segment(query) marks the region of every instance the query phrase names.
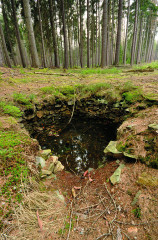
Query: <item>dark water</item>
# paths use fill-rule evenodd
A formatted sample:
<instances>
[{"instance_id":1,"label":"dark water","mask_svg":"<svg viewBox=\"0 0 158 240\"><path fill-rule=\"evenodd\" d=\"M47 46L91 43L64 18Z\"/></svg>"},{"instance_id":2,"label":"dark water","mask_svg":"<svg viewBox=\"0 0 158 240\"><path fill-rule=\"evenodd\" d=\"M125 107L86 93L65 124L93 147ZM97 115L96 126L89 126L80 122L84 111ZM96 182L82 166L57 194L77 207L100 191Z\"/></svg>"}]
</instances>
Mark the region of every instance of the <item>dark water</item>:
<instances>
[{"instance_id":1,"label":"dark water","mask_svg":"<svg viewBox=\"0 0 158 240\"><path fill-rule=\"evenodd\" d=\"M44 149L52 149L53 155L57 155L64 166L66 170L70 171L72 170L76 172L81 172L87 170L89 167L93 168L97 168L101 164L105 162L105 155L103 152L105 148L110 140L116 140L116 126L110 126L104 125L104 121L99 121L88 119L89 120L82 119L73 120L64 130L57 129L59 130L54 131L54 128L52 131L48 131L47 126L41 135L36 136L43 150Z\"/></svg>"}]
</instances>

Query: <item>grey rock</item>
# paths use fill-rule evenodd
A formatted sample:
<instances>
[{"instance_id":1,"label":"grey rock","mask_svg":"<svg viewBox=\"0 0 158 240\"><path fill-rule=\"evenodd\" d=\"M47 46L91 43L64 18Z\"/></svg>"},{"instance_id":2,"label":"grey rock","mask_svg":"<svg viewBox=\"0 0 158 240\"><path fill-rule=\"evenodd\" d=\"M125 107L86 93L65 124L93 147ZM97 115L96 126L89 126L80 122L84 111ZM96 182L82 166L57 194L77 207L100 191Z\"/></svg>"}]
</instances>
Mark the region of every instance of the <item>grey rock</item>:
<instances>
[{"instance_id":1,"label":"grey rock","mask_svg":"<svg viewBox=\"0 0 158 240\"><path fill-rule=\"evenodd\" d=\"M42 168L41 174L44 175L51 175L52 173L53 172L43 169Z\"/></svg>"},{"instance_id":2,"label":"grey rock","mask_svg":"<svg viewBox=\"0 0 158 240\"><path fill-rule=\"evenodd\" d=\"M45 162L44 158L36 156L36 165L38 165L36 166L41 165L41 168L44 168L45 166Z\"/></svg>"},{"instance_id":3,"label":"grey rock","mask_svg":"<svg viewBox=\"0 0 158 240\"><path fill-rule=\"evenodd\" d=\"M121 174L121 170L123 169L125 165L124 164L120 164L120 165L116 170L112 176L110 178L111 183L114 185L117 183L119 183Z\"/></svg>"},{"instance_id":4,"label":"grey rock","mask_svg":"<svg viewBox=\"0 0 158 240\"><path fill-rule=\"evenodd\" d=\"M158 130L158 124L154 123L149 125L148 126L149 131L150 130L154 130L154 131Z\"/></svg>"},{"instance_id":5,"label":"grey rock","mask_svg":"<svg viewBox=\"0 0 158 240\"><path fill-rule=\"evenodd\" d=\"M60 161L58 161L55 166L54 169L54 173L56 174L58 172L63 170L64 168L64 166L62 165Z\"/></svg>"},{"instance_id":6,"label":"grey rock","mask_svg":"<svg viewBox=\"0 0 158 240\"><path fill-rule=\"evenodd\" d=\"M140 194L141 194L141 193L140 189L136 194L132 203L130 204L133 206L138 202Z\"/></svg>"},{"instance_id":7,"label":"grey rock","mask_svg":"<svg viewBox=\"0 0 158 240\"><path fill-rule=\"evenodd\" d=\"M133 159L137 159L137 156L130 154L129 154L125 152L123 152L123 155L126 157Z\"/></svg>"},{"instance_id":8,"label":"grey rock","mask_svg":"<svg viewBox=\"0 0 158 240\"><path fill-rule=\"evenodd\" d=\"M65 199L63 195L59 193L58 189L57 191L55 191L56 194L59 200L62 200L60 201L65 202Z\"/></svg>"},{"instance_id":9,"label":"grey rock","mask_svg":"<svg viewBox=\"0 0 158 240\"><path fill-rule=\"evenodd\" d=\"M45 158L50 155L51 151L51 149L47 149L45 150L41 150L40 154L41 156L41 157Z\"/></svg>"},{"instance_id":10,"label":"grey rock","mask_svg":"<svg viewBox=\"0 0 158 240\"><path fill-rule=\"evenodd\" d=\"M55 163L54 165L54 163L50 163L48 170L49 171L54 172Z\"/></svg>"},{"instance_id":11,"label":"grey rock","mask_svg":"<svg viewBox=\"0 0 158 240\"><path fill-rule=\"evenodd\" d=\"M104 153L111 156L118 158L123 156L122 152L118 151L116 147L117 143L117 141L110 141L107 147L105 148Z\"/></svg>"}]
</instances>

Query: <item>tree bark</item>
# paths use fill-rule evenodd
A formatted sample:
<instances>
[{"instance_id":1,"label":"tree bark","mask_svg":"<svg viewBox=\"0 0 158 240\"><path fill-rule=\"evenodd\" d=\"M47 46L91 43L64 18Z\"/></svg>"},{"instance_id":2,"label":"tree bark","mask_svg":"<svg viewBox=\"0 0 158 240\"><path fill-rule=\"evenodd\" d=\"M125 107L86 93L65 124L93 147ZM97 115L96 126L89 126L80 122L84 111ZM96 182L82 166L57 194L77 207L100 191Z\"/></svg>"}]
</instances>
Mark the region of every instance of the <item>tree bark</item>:
<instances>
[{"instance_id":1,"label":"tree bark","mask_svg":"<svg viewBox=\"0 0 158 240\"><path fill-rule=\"evenodd\" d=\"M134 1L136 2L135 15L134 29L133 36L132 44L131 53L131 64L132 66L135 60L135 53L136 49L137 35L137 31L138 17L138 0Z\"/></svg>"},{"instance_id":2,"label":"tree bark","mask_svg":"<svg viewBox=\"0 0 158 240\"><path fill-rule=\"evenodd\" d=\"M118 15L118 21L117 36L116 46L115 59L115 65L118 65L119 63L120 50L121 40L121 35L122 19L122 14L123 4L123 0L119 0L119 4Z\"/></svg>"},{"instance_id":3,"label":"tree bark","mask_svg":"<svg viewBox=\"0 0 158 240\"><path fill-rule=\"evenodd\" d=\"M98 64L98 14L97 1L96 3L96 49L95 62L96 67Z\"/></svg>"},{"instance_id":4,"label":"tree bark","mask_svg":"<svg viewBox=\"0 0 158 240\"><path fill-rule=\"evenodd\" d=\"M68 49L68 45L67 32L66 26L65 13L65 9L64 0L61 0L61 5L62 9L61 7L62 13L62 17L63 27L64 43L64 68L67 69L68 69L69 63Z\"/></svg>"},{"instance_id":5,"label":"tree bark","mask_svg":"<svg viewBox=\"0 0 158 240\"><path fill-rule=\"evenodd\" d=\"M11 62L7 49L5 40L3 30L0 22L0 33L2 44L3 50L6 60L6 62L9 68L10 67L11 69Z\"/></svg>"},{"instance_id":6,"label":"tree bark","mask_svg":"<svg viewBox=\"0 0 158 240\"><path fill-rule=\"evenodd\" d=\"M18 23L16 15L16 11L15 0L11 0L12 8L12 10L14 22L15 29L17 41L20 54L22 65L25 69L26 65L26 61L24 53L22 44L20 34L20 32L18 27Z\"/></svg>"},{"instance_id":7,"label":"tree bark","mask_svg":"<svg viewBox=\"0 0 158 240\"><path fill-rule=\"evenodd\" d=\"M144 25L143 18L143 14L142 12L140 18L140 22L139 27L140 25L139 31L138 46L137 53L136 64L139 64L140 62L141 51L142 41L142 30Z\"/></svg>"},{"instance_id":8,"label":"tree bark","mask_svg":"<svg viewBox=\"0 0 158 240\"><path fill-rule=\"evenodd\" d=\"M2 47L1 40L0 43L0 66L2 67L4 63L4 60Z\"/></svg>"},{"instance_id":9,"label":"tree bark","mask_svg":"<svg viewBox=\"0 0 158 240\"><path fill-rule=\"evenodd\" d=\"M8 19L5 8L4 1L5 0L1 0L2 8L3 18L5 26L5 30L7 37L7 41L9 49L9 50L11 57L11 58L13 62L14 66L16 66L16 60L15 60L13 47L11 41L9 29L9 24Z\"/></svg>"},{"instance_id":10,"label":"tree bark","mask_svg":"<svg viewBox=\"0 0 158 240\"><path fill-rule=\"evenodd\" d=\"M73 66L72 61L72 47L71 34L71 26L69 26L68 29L68 34L69 48L69 58L70 68L72 68L72 64Z\"/></svg>"},{"instance_id":11,"label":"tree bark","mask_svg":"<svg viewBox=\"0 0 158 240\"><path fill-rule=\"evenodd\" d=\"M108 66L111 62L111 51L110 53L111 45L110 41L111 27L111 14L110 16L111 12L111 0L108 0L108 21L107 36L107 64Z\"/></svg>"},{"instance_id":12,"label":"tree bark","mask_svg":"<svg viewBox=\"0 0 158 240\"><path fill-rule=\"evenodd\" d=\"M102 35L102 51L101 62L101 66L103 69L106 65L107 67L107 63L106 59L107 61L106 55L107 57L107 25L108 13L107 15L108 8L108 4L107 0L104 0L103 5L103 20Z\"/></svg>"},{"instance_id":13,"label":"tree bark","mask_svg":"<svg viewBox=\"0 0 158 240\"><path fill-rule=\"evenodd\" d=\"M45 49L44 42L43 29L41 15L40 4L40 0L37 0L38 7L39 17L40 30L41 36L42 50L42 60L43 64L42 64L45 69L46 67L46 60Z\"/></svg>"},{"instance_id":14,"label":"tree bark","mask_svg":"<svg viewBox=\"0 0 158 240\"><path fill-rule=\"evenodd\" d=\"M28 38L30 47L30 51L32 63L32 67L39 67L39 61L36 45L34 33L32 22L31 15L31 11L30 7L29 0L23 0L24 13L25 15L26 26L28 34Z\"/></svg>"},{"instance_id":15,"label":"tree bark","mask_svg":"<svg viewBox=\"0 0 158 240\"><path fill-rule=\"evenodd\" d=\"M111 37L111 64L113 64L114 60L114 24L115 10L115 0L113 0L112 3L112 22Z\"/></svg>"},{"instance_id":16,"label":"tree bark","mask_svg":"<svg viewBox=\"0 0 158 240\"><path fill-rule=\"evenodd\" d=\"M130 0L128 0L128 4L127 17L126 33L125 40L124 53L123 64L126 65L126 59L127 45L128 31L129 20L130 10Z\"/></svg>"},{"instance_id":17,"label":"tree bark","mask_svg":"<svg viewBox=\"0 0 158 240\"><path fill-rule=\"evenodd\" d=\"M57 43L56 32L54 20L54 14L53 5L53 1L51 0L49 1L50 5L50 20L52 33L53 43L54 56L55 66L57 68L59 68L59 63L58 50Z\"/></svg>"},{"instance_id":18,"label":"tree bark","mask_svg":"<svg viewBox=\"0 0 158 240\"><path fill-rule=\"evenodd\" d=\"M101 42L100 37L100 5L99 7L100 1L98 0L98 26L99 30L98 37L98 64L100 67L100 55L101 47L100 44L101 46L100 40Z\"/></svg>"},{"instance_id":19,"label":"tree bark","mask_svg":"<svg viewBox=\"0 0 158 240\"><path fill-rule=\"evenodd\" d=\"M89 17L90 13L89 15L90 9L89 4L89 0L87 0L87 67L90 68L90 39L89 35L90 27L90 15Z\"/></svg>"},{"instance_id":20,"label":"tree bark","mask_svg":"<svg viewBox=\"0 0 158 240\"><path fill-rule=\"evenodd\" d=\"M83 67L83 8L82 4L83 4L82 0L79 0L79 4L80 16L80 45L79 43L80 49L80 63L82 69Z\"/></svg>"}]
</instances>

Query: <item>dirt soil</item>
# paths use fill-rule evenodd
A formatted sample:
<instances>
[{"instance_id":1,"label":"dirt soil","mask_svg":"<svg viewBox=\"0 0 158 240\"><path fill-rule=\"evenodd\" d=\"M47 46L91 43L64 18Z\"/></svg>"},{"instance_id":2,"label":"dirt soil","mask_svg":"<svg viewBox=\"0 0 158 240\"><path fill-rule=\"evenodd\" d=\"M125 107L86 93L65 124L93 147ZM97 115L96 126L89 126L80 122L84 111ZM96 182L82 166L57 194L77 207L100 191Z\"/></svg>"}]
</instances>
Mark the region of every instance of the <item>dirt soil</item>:
<instances>
[{"instance_id":1,"label":"dirt soil","mask_svg":"<svg viewBox=\"0 0 158 240\"><path fill-rule=\"evenodd\" d=\"M91 171L89 178L87 173L85 177L76 175L65 171L57 174L57 179L41 180L35 184L31 183L24 194L23 204L18 207L23 210L15 210L13 216L5 219L3 231L0 235L2 239L12 239L19 240L26 239L30 240L43 239L50 240L60 239L101 240L105 239L112 240L124 240L128 239L133 240L158 240L158 190L157 186L150 186L139 184L137 179L144 173L151 175L158 179L158 170L150 168L139 162L125 162L123 158L118 161L113 161L107 162L105 166L99 169ZM1 91L0 100L12 101L14 92L29 94L33 93L37 95L37 99L39 99L40 88L45 86L81 83L100 82L100 76L96 75L77 78L73 76L59 76L55 75L49 76L37 74L33 74L34 70L23 70L23 72L17 69L0 68L1 76L0 85ZM107 77L107 75L102 75L101 81L107 81L117 85L119 80L121 82L131 81L142 88L144 92L158 94L158 88L156 88L158 82L158 69L153 73L142 73L136 74L126 73L122 73L116 76ZM157 122L158 109L155 107L140 112L140 117L128 119L118 130L124 132L123 138L126 139L129 135L126 127L132 124L136 135L142 135L139 133L145 132L149 123ZM119 183L113 186L109 179L114 172L118 167L120 163L126 164L121 173L121 178ZM39 198L43 199L47 205L47 208L40 208L39 202L32 196L37 196L40 192ZM60 195L64 197L64 201L54 198L54 193L57 189ZM41 232L39 223L36 213L38 205L39 218L43 226ZM5 116L2 117L4 128L9 129L10 125L5 124ZM35 209L28 204L28 198L32 199L31 200L34 207L37 202ZM35 162L35 155L31 153L30 160ZM29 217L22 219L22 213L28 214ZM0 176L0 183L5 180ZM49 204L53 198L53 204ZM136 194L140 195L136 198ZM135 198L135 203L132 204Z\"/></svg>"},{"instance_id":2,"label":"dirt soil","mask_svg":"<svg viewBox=\"0 0 158 240\"><path fill-rule=\"evenodd\" d=\"M128 72L113 74L98 74L88 75L74 74L68 73L68 75L62 76L58 75L61 73L62 75L63 71L57 69L51 70L46 71L54 75L42 75L42 71L38 70L24 69L18 69L14 68L12 69L0 67L0 72L2 73L0 82L0 86L1 90L0 97L2 99L8 100L12 100L12 96L14 92L25 93L26 95L32 93L36 95L40 94L40 88L53 85L56 86L60 86L78 84L78 83L85 84L103 82L111 83L116 86L120 83L124 83L128 81L132 81L136 86L140 86L143 91L147 94L154 94L156 99L158 100L158 70L154 70L154 72L132 74ZM34 74L37 72L41 72L41 74Z\"/></svg>"}]
</instances>

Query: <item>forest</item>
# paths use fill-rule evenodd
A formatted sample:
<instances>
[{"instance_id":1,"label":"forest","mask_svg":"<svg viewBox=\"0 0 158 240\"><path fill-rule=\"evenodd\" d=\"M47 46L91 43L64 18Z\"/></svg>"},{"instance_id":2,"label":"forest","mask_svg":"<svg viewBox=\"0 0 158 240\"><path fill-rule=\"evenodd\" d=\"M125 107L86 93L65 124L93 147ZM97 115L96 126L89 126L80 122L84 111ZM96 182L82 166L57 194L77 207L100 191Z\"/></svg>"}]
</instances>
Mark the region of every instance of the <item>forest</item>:
<instances>
[{"instance_id":1,"label":"forest","mask_svg":"<svg viewBox=\"0 0 158 240\"><path fill-rule=\"evenodd\" d=\"M0 65L6 64L8 67L20 65L25 68L29 66L33 67L54 68L64 67L65 69L79 67L101 67L103 68L110 65L120 65L146 63L150 62L158 58L158 43L155 39L157 35L157 0L92 0L38 0L34 1L24 0L1 0L0 29L0 37L1 41L0 54Z\"/></svg>"},{"instance_id":2,"label":"forest","mask_svg":"<svg viewBox=\"0 0 158 240\"><path fill-rule=\"evenodd\" d=\"M62 240L158 240L158 235L158 88L158 0L0 0L0 240Z\"/></svg>"}]
</instances>

